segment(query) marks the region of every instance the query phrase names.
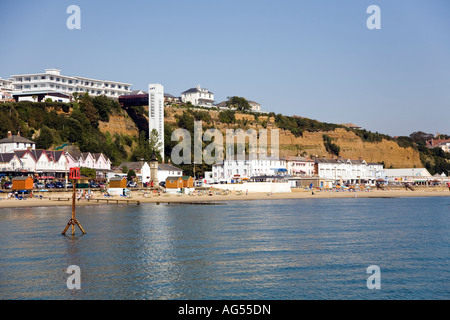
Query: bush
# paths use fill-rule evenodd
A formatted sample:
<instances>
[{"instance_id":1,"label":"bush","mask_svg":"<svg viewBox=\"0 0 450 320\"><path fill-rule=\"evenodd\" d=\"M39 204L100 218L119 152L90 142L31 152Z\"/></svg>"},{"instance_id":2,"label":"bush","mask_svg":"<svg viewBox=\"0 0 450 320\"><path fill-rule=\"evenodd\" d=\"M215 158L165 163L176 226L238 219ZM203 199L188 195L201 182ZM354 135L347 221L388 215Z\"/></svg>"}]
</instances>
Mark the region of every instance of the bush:
<instances>
[{"instance_id":1,"label":"bush","mask_svg":"<svg viewBox=\"0 0 450 320\"><path fill-rule=\"evenodd\" d=\"M219 113L219 120L223 123L231 124L236 122L235 113L235 111L231 110L224 110Z\"/></svg>"}]
</instances>

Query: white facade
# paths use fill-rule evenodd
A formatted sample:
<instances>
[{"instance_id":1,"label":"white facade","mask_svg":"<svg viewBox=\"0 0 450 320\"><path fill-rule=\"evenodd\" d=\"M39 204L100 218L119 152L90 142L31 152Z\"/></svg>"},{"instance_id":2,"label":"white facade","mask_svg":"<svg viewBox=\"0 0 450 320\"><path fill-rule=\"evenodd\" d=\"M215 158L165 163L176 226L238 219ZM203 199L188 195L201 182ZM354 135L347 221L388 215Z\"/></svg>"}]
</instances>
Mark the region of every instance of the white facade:
<instances>
[{"instance_id":1,"label":"white facade","mask_svg":"<svg viewBox=\"0 0 450 320\"><path fill-rule=\"evenodd\" d=\"M446 142L448 143L443 143L438 146L445 152L449 152L450 154L450 142Z\"/></svg>"},{"instance_id":2,"label":"white facade","mask_svg":"<svg viewBox=\"0 0 450 320\"><path fill-rule=\"evenodd\" d=\"M11 101L12 99L12 91L13 87L12 84L12 80L6 79L2 79L0 76L0 102L4 102Z\"/></svg>"},{"instance_id":3,"label":"white facade","mask_svg":"<svg viewBox=\"0 0 450 320\"><path fill-rule=\"evenodd\" d=\"M182 177L183 175L183 170L174 166L167 164L159 164L158 167L158 181L166 181L167 177L171 176L172 177Z\"/></svg>"},{"instance_id":4,"label":"white facade","mask_svg":"<svg viewBox=\"0 0 450 320\"><path fill-rule=\"evenodd\" d=\"M382 170L382 166L378 165L372 164L372 168L363 160L339 159L315 159L316 167L316 173L319 178L330 179L342 183L359 183L363 181L368 181L373 183L376 177L376 172Z\"/></svg>"},{"instance_id":5,"label":"white facade","mask_svg":"<svg viewBox=\"0 0 450 320\"><path fill-rule=\"evenodd\" d=\"M260 112L261 110L261 105L258 103L254 101L248 100L248 102L251 108L251 111L256 112Z\"/></svg>"},{"instance_id":6,"label":"white facade","mask_svg":"<svg viewBox=\"0 0 450 320\"><path fill-rule=\"evenodd\" d=\"M21 164L20 159L14 154L8 153L6 154L0 153L0 172L4 172L15 171L20 170Z\"/></svg>"},{"instance_id":7,"label":"white facade","mask_svg":"<svg viewBox=\"0 0 450 320\"><path fill-rule=\"evenodd\" d=\"M160 84L149 84L149 137L154 128L158 133L159 140L161 144L160 153L163 161L164 159L164 87Z\"/></svg>"},{"instance_id":8,"label":"white facade","mask_svg":"<svg viewBox=\"0 0 450 320\"><path fill-rule=\"evenodd\" d=\"M243 160L224 160L222 164L214 164L212 167L212 182L225 182L230 183L236 180L249 179L258 176L271 176L278 175L281 171L284 175L286 172L286 161L281 159L247 159Z\"/></svg>"},{"instance_id":9,"label":"white facade","mask_svg":"<svg viewBox=\"0 0 450 320\"><path fill-rule=\"evenodd\" d=\"M385 179L389 181L413 181L417 179L425 179L432 178L432 176L428 171L427 169L423 168L406 168L402 169L385 169Z\"/></svg>"},{"instance_id":10,"label":"white facade","mask_svg":"<svg viewBox=\"0 0 450 320\"><path fill-rule=\"evenodd\" d=\"M180 169L171 165L165 164L158 164L158 168L157 177L158 181L166 181L167 177L171 176L174 177L182 177L183 172L182 169ZM151 176L150 167L149 165L146 161L141 168L140 171L141 179L142 183L150 182L151 180Z\"/></svg>"},{"instance_id":11,"label":"white facade","mask_svg":"<svg viewBox=\"0 0 450 320\"><path fill-rule=\"evenodd\" d=\"M51 92L60 92L72 95L75 91L82 94L87 93L92 96L97 96L104 95L111 98L117 98L121 95L131 92L131 84L120 82L94 79L76 76L65 76L61 74L59 69L45 69L45 73L13 75L11 77L12 79L13 93Z\"/></svg>"},{"instance_id":12,"label":"white facade","mask_svg":"<svg viewBox=\"0 0 450 320\"><path fill-rule=\"evenodd\" d=\"M6 138L0 140L0 153L11 153L17 150L24 150L29 148L34 149L35 149L36 144L32 141L27 139L20 136L20 134L16 135L12 135L11 131L9 131Z\"/></svg>"},{"instance_id":13,"label":"white facade","mask_svg":"<svg viewBox=\"0 0 450 320\"><path fill-rule=\"evenodd\" d=\"M193 105L195 106L206 107L213 107L214 105L214 94L207 89L203 88L202 89L199 85L194 88L192 88L182 93L181 96L182 102L186 103L189 102Z\"/></svg>"},{"instance_id":14,"label":"white facade","mask_svg":"<svg viewBox=\"0 0 450 320\"><path fill-rule=\"evenodd\" d=\"M299 177L310 177L314 175L315 169L314 161L310 159L308 159L301 157L286 157L282 158L286 161L286 167L288 176Z\"/></svg>"}]
</instances>

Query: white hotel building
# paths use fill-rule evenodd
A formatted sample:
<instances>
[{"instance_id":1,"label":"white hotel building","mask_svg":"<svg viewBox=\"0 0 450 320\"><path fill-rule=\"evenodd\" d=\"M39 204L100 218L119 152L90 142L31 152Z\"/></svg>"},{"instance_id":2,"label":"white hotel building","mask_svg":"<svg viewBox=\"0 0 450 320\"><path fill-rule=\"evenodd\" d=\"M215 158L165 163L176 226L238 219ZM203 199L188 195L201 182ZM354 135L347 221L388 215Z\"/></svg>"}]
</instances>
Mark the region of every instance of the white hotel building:
<instances>
[{"instance_id":1,"label":"white hotel building","mask_svg":"<svg viewBox=\"0 0 450 320\"><path fill-rule=\"evenodd\" d=\"M131 92L131 84L127 83L94 79L90 78L75 76L67 76L61 75L60 69L45 69L45 73L25 74L11 76L12 80L12 93L17 102L22 100L34 101L33 96L38 97L39 101L49 98L55 101L67 102L71 99L74 92L82 94L87 93L92 96L97 96L104 95L110 98L117 98L121 95L127 94Z\"/></svg>"},{"instance_id":2,"label":"white hotel building","mask_svg":"<svg viewBox=\"0 0 450 320\"><path fill-rule=\"evenodd\" d=\"M224 182L231 183L232 181L236 181L259 177L265 177L276 176L280 174L285 175L286 173L286 161L282 159L271 158L269 157L262 159L255 158L251 159L246 154L245 159L240 159L224 160L223 163L212 165L212 172L210 175L210 183L217 183Z\"/></svg>"}]
</instances>

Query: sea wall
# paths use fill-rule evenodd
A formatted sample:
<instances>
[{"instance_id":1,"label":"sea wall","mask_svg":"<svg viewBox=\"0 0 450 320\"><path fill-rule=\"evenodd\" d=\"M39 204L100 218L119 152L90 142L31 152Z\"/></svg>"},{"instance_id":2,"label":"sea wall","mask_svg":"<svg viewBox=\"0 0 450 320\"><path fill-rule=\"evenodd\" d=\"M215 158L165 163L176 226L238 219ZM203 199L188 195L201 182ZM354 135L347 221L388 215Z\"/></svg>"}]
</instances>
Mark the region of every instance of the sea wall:
<instances>
[{"instance_id":1,"label":"sea wall","mask_svg":"<svg viewBox=\"0 0 450 320\"><path fill-rule=\"evenodd\" d=\"M291 192L290 184L288 182L284 183L257 182L247 182L249 183L233 184L221 184L213 185L213 187L218 189L225 190L229 190L233 192L239 191L246 192L248 189L248 192L256 193L260 192L261 193L266 193L270 192L275 193L287 193Z\"/></svg>"}]
</instances>

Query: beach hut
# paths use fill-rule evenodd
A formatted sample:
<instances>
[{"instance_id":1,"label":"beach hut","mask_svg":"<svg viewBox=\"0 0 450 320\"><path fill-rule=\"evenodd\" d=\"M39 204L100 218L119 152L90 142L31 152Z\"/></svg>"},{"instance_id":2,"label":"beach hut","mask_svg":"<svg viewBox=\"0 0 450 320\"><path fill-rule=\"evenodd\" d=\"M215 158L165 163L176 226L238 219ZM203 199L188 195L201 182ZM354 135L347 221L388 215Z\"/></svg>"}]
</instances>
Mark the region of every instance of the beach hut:
<instances>
[{"instance_id":1,"label":"beach hut","mask_svg":"<svg viewBox=\"0 0 450 320\"><path fill-rule=\"evenodd\" d=\"M33 188L33 180L31 177L27 176L28 177L19 177L13 178L12 183L12 190L32 190Z\"/></svg>"},{"instance_id":2,"label":"beach hut","mask_svg":"<svg viewBox=\"0 0 450 320\"><path fill-rule=\"evenodd\" d=\"M110 178L109 187L110 188L126 188L127 186L127 179L124 177L112 177L114 178Z\"/></svg>"},{"instance_id":3,"label":"beach hut","mask_svg":"<svg viewBox=\"0 0 450 320\"><path fill-rule=\"evenodd\" d=\"M165 184L166 189L179 189L183 188L183 178L179 176L170 176L166 178L166 186Z\"/></svg>"},{"instance_id":4,"label":"beach hut","mask_svg":"<svg viewBox=\"0 0 450 320\"><path fill-rule=\"evenodd\" d=\"M194 188L194 181L192 177L188 176L182 176L183 184L183 188Z\"/></svg>"}]
</instances>

